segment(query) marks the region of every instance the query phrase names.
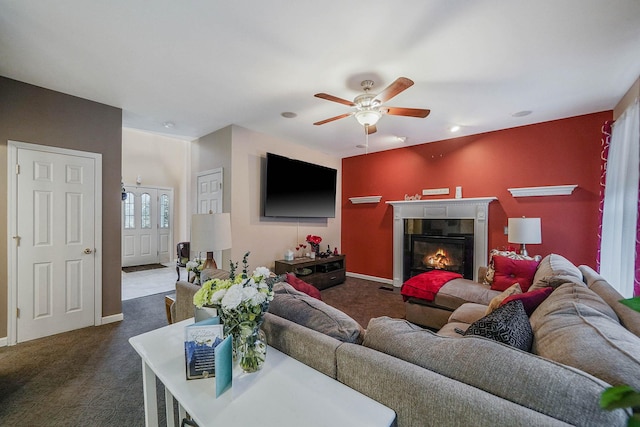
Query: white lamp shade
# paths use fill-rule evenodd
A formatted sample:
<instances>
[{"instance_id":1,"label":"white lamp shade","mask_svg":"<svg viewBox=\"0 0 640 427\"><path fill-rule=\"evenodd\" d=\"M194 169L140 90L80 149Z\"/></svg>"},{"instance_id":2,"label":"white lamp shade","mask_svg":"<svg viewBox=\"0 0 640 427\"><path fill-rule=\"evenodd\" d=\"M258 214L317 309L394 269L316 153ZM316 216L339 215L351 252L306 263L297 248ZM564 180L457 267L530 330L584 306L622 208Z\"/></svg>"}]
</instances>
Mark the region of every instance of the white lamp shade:
<instances>
[{"instance_id":1,"label":"white lamp shade","mask_svg":"<svg viewBox=\"0 0 640 427\"><path fill-rule=\"evenodd\" d=\"M210 252L227 249L231 248L231 236L230 213L216 213L214 214L196 214L192 215L191 228L190 247L193 252Z\"/></svg>"},{"instance_id":2,"label":"white lamp shade","mask_svg":"<svg viewBox=\"0 0 640 427\"><path fill-rule=\"evenodd\" d=\"M526 218L508 218L508 243L533 244L541 244L541 223L540 218Z\"/></svg>"}]
</instances>

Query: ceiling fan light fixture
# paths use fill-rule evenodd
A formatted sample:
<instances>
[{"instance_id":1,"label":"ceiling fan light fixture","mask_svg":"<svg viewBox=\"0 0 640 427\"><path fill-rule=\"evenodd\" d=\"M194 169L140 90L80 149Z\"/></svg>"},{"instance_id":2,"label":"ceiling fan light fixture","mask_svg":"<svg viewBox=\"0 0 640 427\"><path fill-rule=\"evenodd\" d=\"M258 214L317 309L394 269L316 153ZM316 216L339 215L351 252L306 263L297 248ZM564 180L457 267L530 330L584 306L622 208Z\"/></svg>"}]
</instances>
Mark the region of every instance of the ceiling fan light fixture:
<instances>
[{"instance_id":1,"label":"ceiling fan light fixture","mask_svg":"<svg viewBox=\"0 0 640 427\"><path fill-rule=\"evenodd\" d=\"M356 120L363 126L374 126L378 121L382 115L379 111L375 110L361 110L357 112L356 111L355 116Z\"/></svg>"}]
</instances>

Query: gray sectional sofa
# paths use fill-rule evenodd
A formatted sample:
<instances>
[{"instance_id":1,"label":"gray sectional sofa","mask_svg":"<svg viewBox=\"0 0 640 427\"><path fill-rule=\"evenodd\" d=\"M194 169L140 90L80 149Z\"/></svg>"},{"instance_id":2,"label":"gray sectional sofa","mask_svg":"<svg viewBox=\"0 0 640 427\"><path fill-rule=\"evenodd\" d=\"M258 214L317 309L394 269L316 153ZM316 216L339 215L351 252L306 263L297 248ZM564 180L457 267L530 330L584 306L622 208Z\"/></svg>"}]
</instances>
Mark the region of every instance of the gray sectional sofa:
<instances>
[{"instance_id":1,"label":"gray sectional sofa","mask_svg":"<svg viewBox=\"0 0 640 427\"><path fill-rule=\"evenodd\" d=\"M463 322L452 313L451 325L446 324L440 334L402 319L376 318L371 320L365 331L346 315L283 284L276 284L276 295L263 326L269 344L312 367L393 409L397 413L397 426L466 425L483 426L626 426L627 413L623 410L607 412L599 408L599 395L610 385L626 383L640 389L640 315L618 302L622 297L601 277L587 266L577 267L558 255L553 254L542 260L533 284L556 288L530 317L534 345L530 353L487 338L463 335L452 331L454 322L457 329L464 331L474 320L472 315ZM477 306L487 306L476 301L470 301Z\"/></svg>"}]
</instances>

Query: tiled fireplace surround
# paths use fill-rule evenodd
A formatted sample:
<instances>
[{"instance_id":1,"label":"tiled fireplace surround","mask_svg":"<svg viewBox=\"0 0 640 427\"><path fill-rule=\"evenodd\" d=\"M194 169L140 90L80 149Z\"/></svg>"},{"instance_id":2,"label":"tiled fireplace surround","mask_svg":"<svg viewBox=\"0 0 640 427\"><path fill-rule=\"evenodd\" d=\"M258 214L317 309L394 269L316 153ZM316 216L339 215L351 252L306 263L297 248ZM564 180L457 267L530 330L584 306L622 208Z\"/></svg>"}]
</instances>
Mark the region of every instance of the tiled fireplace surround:
<instances>
[{"instance_id":1,"label":"tiled fireplace surround","mask_svg":"<svg viewBox=\"0 0 640 427\"><path fill-rule=\"evenodd\" d=\"M470 198L402 201L390 201L386 203L393 205L393 286L398 287L402 286L404 274L404 253L405 219L473 219L474 246L473 255L473 278L477 281L477 271L479 266L486 265L488 256L488 227L489 203L498 199L494 197L485 197L483 198Z\"/></svg>"}]
</instances>

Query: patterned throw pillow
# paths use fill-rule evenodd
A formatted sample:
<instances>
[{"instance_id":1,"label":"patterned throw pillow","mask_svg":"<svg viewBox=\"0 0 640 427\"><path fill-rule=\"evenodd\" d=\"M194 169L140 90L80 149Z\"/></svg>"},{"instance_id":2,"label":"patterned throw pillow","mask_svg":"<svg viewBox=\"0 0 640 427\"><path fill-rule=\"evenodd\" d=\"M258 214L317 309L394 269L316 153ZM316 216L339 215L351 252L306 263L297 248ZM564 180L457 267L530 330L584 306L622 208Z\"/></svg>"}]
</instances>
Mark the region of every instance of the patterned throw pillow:
<instances>
[{"instance_id":1,"label":"patterned throw pillow","mask_svg":"<svg viewBox=\"0 0 640 427\"><path fill-rule=\"evenodd\" d=\"M489 262L483 282L483 284L488 285L492 285L494 280L495 268L493 260L494 255L507 257L508 258L518 260L534 260L539 261L543 258L539 255L532 257L521 255L513 251L501 251L497 249L491 249L489 256Z\"/></svg>"},{"instance_id":2,"label":"patterned throw pillow","mask_svg":"<svg viewBox=\"0 0 640 427\"><path fill-rule=\"evenodd\" d=\"M523 305L522 301L517 300L508 303L500 307L488 315L471 324L464 334L466 336L474 335L491 339L511 346L527 352L531 350L533 339L533 332Z\"/></svg>"}]
</instances>

